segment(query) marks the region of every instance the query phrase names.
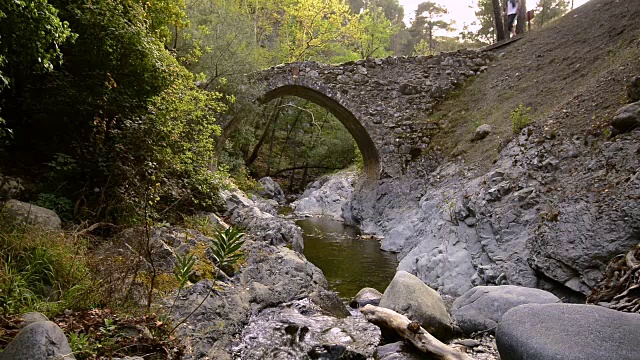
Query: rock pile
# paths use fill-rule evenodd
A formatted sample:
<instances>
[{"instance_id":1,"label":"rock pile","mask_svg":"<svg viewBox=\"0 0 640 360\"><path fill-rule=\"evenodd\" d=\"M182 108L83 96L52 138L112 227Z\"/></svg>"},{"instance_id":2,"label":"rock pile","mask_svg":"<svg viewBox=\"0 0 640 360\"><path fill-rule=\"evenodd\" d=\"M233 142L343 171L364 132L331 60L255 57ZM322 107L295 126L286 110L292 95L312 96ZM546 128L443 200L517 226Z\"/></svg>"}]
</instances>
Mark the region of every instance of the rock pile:
<instances>
[{"instance_id":1,"label":"rock pile","mask_svg":"<svg viewBox=\"0 0 640 360\"><path fill-rule=\"evenodd\" d=\"M256 237L268 242L273 245L283 245L287 244L291 245L293 249L301 253L304 248L301 229L290 221L282 219L275 215L262 211L257 203L247 198L245 194L236 189L232 191L225 190L221 192L221 196L226 204L226 215L230 217L232 223L242 227L254 233Z\"/></svg>"}]
</instances>

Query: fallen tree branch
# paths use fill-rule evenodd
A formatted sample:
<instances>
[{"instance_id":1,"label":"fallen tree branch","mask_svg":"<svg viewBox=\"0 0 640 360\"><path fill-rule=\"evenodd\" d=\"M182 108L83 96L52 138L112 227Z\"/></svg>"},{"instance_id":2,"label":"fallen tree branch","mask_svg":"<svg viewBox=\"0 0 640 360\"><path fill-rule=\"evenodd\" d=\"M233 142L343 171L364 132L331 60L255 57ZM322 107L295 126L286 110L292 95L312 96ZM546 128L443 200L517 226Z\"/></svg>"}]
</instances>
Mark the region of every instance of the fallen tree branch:
<instances>
[{"instance_id":1,"label":"fallen tree branch","mask_svg":"<svg viewBox=\"0 0 640 360\"><path fill-rule=\"evenodd\" d=\"M291 167L279 170L274 173L270 174L272 176L276 176L281 174L282 173L295 170L308 169L313 169L334 170L340 170L344 168L335 167L319 166L294 166L296 167Z\"/></svg>"},{"instance_id":2,"label":"fallen tree branch","mask_svg":"<svg viewBox=\"0 0 640 360\"><path fill-rule=\"evenodd\" d=\"M406 317L392 310L371 305L366 305L360 310L367 320L379 326L393 330L403 338L409 341L421 351L434 355L436 359L445 360L473 360L468 355L449 346L441 342L430 334L416 323L411 321Z\"/></svg>"},{"instance_id":3,"label":"fallen tree branch","mask_svg":"<svg viewBox=\"0 0 640 360\"><path fill-rule=\"evenodd\" d=\"M88 233L90 233L98 228L105 227L118 227L117 225L110 223L103 222L99 222L92 225L85 229L81 230L77 232L76 233L77 236L82 236Z\"/></svg>"}]
</instances>

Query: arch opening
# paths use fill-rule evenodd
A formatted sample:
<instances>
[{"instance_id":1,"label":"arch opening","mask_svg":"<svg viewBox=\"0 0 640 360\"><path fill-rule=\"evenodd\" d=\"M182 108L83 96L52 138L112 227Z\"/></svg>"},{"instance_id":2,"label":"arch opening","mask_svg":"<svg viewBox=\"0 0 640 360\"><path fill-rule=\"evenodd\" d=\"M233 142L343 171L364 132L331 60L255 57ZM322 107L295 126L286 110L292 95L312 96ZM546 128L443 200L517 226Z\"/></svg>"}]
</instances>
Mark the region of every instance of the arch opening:
<instances>
[{"instance_id":1,"label":"arch opening","mask_svg":"<svg viewBox=\"0 0 640 360\"><path fill-rule=\"evenodd\" d=\"M364 165L363 174L369 179L376 179L379 173L380 163L377 147L368 132L356 117L347 109L335 100L327 96L316 90L304 86L296 85L284 85L271 90L258 99L260 103L265 104L275 99L286 96L293 96L308 100L326 109L340 121L354 139L362 155Z\"/></svg>"}]
</instances>

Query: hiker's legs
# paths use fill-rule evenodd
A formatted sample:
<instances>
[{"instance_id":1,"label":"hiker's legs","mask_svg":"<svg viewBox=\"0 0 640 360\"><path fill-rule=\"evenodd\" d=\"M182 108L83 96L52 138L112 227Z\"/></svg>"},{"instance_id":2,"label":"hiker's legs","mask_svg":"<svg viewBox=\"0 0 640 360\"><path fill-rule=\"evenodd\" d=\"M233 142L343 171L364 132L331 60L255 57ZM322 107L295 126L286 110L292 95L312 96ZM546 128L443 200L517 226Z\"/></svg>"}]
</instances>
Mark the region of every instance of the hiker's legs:
<instances>
[{"instance_id":1,"label":"hiker's legs","mask_svg":"<svg viewBox=\"0 0 640 360\"><path fill-rule=\"evenodd\" d=\"M511 14L509 15L508 16L508 30L510 33L510 37L512 37L516 35L516 29L514 25L517 15L518 14Z\"/></svg>"}]
</instances>

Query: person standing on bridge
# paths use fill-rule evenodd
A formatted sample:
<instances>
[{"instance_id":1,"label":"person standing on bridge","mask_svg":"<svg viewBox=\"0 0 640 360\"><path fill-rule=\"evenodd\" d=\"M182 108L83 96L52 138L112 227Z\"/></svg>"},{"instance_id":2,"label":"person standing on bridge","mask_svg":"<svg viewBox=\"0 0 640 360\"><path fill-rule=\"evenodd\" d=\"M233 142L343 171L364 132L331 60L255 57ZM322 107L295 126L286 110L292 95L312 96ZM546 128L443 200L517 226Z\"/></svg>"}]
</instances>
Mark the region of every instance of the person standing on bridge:
<instances>
[{"instance_id":1,"label":"person standing on bridge","mask_svg":"<svg viewBox=\"0 0 640 360\"><path fill-rule=\"evenodd\" d=\"M520 8L520 0L506 0L507 9L506 13L507 17L507 26L510 33L510 37L514 37L516 34L516 28L514 25L516 19Z\"/></svg>"}]
</instances>

